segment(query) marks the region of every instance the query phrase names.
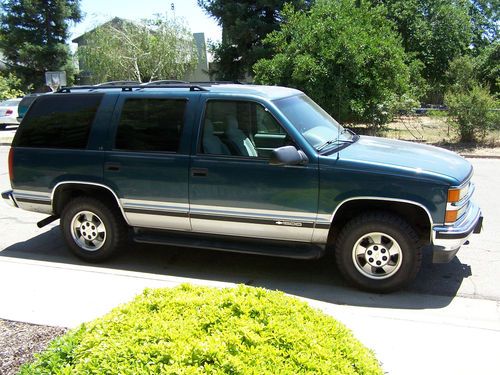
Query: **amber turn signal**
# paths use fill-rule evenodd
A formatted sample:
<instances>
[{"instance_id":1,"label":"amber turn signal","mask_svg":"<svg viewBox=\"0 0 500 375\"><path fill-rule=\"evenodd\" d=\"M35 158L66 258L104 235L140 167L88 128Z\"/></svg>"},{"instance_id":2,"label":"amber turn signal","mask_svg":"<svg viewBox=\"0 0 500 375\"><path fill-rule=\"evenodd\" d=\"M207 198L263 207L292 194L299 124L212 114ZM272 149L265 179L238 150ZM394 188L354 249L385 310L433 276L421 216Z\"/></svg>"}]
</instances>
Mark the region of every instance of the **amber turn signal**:
<instances>
[{"instance_id":1,"label":"amber turn signal","mask_svg":"<svg viewBox=\"0 0 500 375\"><path fill-rule=\"evenodd\" d=\"M445 218L445 222L448 223L454 222L457 220L458 214L458 210L449 210L451 211L446 211Z\"/></svg>"},{"instance_id":2,"label":"amber turn signal","mask_svg":"<svg viewBox=\"0 0 500 375\"><path fill-rule=\"evenodd\" d=\"M459 189L449 189L448 192L448 203L455 203L459 201L460 199L461 190Z\"/></svg>"}]
</instances>

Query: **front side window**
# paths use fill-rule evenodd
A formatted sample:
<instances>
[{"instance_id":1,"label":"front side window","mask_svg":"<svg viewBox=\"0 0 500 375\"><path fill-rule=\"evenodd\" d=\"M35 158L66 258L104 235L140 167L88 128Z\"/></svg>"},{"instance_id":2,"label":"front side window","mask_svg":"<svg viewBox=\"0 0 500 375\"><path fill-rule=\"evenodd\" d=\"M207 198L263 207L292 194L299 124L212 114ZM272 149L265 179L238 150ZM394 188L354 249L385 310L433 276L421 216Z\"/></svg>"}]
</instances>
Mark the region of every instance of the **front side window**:
<instances>
[{"instance_id":1,"label":"front side window","mask_svg":"<svg viewBox=\"0 0 500 375\"><path fill-rule=\"evenodd\" d=\"M285 131L270 113L261 105L255 102L235 101L209 101L206 107L202 137L201 151L206 154L268 158L273 149L286 145L289 141Z\"/></svg>"},{"instance_id":2,"label":"front side window","mask_svg":"<svg viewBox=\"0 0 500 375\"><path fill-rule=\"evenodd\" d=\"M16 138L16 146L25 147L64 148L71 148L82 149L86 147L91 126L103 96L102 94L51 94L39 96L33 103L19 130L19 134Z\"/></svg>"},{"instance_id":3,"label":"front side window","mask_svg":"<svg viewBox=\"0 0 500 375\"><path fill-rule=\"evenodd\" d=\"M117 131L115 142L115 149L123 150L153 152L177 152L179 147L183 127L185 110L187 101L183 99L175 99L137 98L135 99L127 99L124 103Z\"/></svg>"}]
</instances>

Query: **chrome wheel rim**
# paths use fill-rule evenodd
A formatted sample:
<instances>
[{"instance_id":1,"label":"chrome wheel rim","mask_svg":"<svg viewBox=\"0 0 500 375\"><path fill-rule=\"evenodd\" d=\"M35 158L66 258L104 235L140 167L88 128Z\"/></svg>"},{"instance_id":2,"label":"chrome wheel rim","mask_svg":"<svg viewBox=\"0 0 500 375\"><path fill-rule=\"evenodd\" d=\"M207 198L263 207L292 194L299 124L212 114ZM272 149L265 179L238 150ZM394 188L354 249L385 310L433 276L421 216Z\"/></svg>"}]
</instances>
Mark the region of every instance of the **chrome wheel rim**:
<instances>
[{"instance_id":1,"label":"chrome wheel rim","mask_svg":"<svg viewBox=\"0 0 500 375\"><path fill-rule=\"evenodd\" d=\"M106 239L106 229L104 224L100 217L94 213L89 211L79 211L73 218L71 222L71 235L76 244L82 249L86 251L91 251L91 252L99 250L104 244Z\"/></svg>"},{"instance_id":2,"label":"chrome wheel rim","mask_svg":"<svg viewBox=\"0 0 500 375\"><path fill-rule=\"evenodd\" d=\"M355 266L360 273L365 276L372 279L385 279L394 275L401 267L403 256L401 248L397 241L392 237L384 233L378 232L373 232L364 235L358 239L353 247L352 254L352 258Z\"/></svg>"}]
</instances>

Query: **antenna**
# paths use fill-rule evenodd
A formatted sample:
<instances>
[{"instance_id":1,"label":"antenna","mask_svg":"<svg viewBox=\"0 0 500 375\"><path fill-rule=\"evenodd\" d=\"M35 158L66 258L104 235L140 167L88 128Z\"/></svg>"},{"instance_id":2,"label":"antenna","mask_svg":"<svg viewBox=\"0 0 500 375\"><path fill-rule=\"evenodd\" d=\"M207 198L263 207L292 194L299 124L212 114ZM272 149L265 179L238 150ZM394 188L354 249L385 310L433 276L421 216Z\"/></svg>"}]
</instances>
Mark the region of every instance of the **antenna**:
<instances>
[{"instance_id":1,"label":"antenna","mask_svg":"<svg viewBox=\"0 0 500 375\"><path fill-rule=\"evenodd\" d=\"M338 114L340 120L341 112L341 105L342 85L342 66L340 63L339 68L339 82L338 101ZM337 134L337 145L339 144L340 134L340 128ZM339 159L340 155L340 151L341 150L337 151L337 160Z\"/></svg>"}]
</instances>

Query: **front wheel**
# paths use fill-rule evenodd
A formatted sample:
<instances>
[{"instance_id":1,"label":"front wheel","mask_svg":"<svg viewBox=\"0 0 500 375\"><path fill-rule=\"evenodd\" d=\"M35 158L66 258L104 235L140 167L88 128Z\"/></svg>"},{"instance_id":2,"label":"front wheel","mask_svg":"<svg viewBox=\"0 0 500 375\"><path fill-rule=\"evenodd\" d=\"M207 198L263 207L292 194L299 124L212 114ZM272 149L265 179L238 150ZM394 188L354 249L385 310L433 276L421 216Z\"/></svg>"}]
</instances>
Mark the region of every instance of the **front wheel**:
<instances>
[{"instance_id":1,"label":"front wheel","mask_svg":"<svg viewBox=\"0 0 500 375\"><path fill-rule=\"evenodd\" d=\"M127 227L118 209L109 206L95 199L87 197L78 197L71 201L64 209L61 215L61 226L66 243L72 252L81 259L92 262L99 262L107 259L119 251L126 245L127 237Z\"/></svg>"},{"instance_id":2,"label":"front wheel","mask_svg":"<svg viewBox=\"0 0 500 375\"><path fill-rule=\"evenodd\" d=\"M336 242L336 259L339 270L348 281L362 289L377 292L389 292L402 288L415 278L421 264L421 250L416 232L408 223L398 216L389 213L379 212L362 214L348 222L341 231Z\"/></svg>"}]
</instances>

